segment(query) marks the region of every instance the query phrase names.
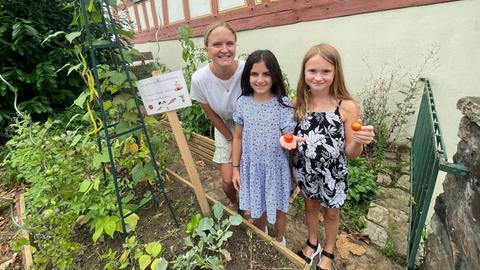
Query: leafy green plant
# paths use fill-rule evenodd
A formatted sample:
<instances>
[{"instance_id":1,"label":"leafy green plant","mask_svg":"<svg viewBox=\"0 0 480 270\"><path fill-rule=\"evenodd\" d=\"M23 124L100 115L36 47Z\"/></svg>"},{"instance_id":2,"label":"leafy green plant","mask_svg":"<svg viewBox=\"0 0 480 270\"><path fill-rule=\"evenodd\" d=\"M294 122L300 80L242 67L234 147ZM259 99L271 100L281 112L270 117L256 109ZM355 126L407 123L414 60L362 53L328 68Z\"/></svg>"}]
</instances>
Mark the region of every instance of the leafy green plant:
<instances>
[{"instance_id":1,"label":"leafy green plant","mask_svg":"<svg viewBox=\"0 0 480 270\"><path fill-rule=\"evenodd\" d=\"M347 201L341 212L341 220L342 218L341 226L342 230L349 232L360 231L365 227L366 223L365 217L367 213L371 201L374 200L380 191L379 187L374 179L373 172L368 168L368 164L365 158L360 157L349 161L349 185Z\"/></svg>"},{"instance_id":2,"label":"leafy green plant","mask_svg":"<svg viewBox=\"0 0 480 270\"><path fill-rule=\"evenodd\" d=\"M371 171L366 171L365 168L352 166L349 166L349 179L348 200L349 200L356 204L362 204L369 203L375 198L379 191L379 188L377 184Z\"/></svg>"},{"instance_id":3,"label":"leafy green plant","mask_svg":"<svg viewBox=\"0 0 480 270\"><path fill-rule=\"evenodd\" d=\"M182 59L185 61L186 65L183 69L183 71L188 88L190 88L192 74L197 70L199 65L207 61L208 58L203 49L196 46L192 39L193 35L193 30L190 26L186 25L181 25L178 30L179 39L181 44L182 50Z\"/></svg>"},{"instance_id":4,"label":"leafy green plant","mask_svg":"<svg viewBox=\"0 0 480 270\"><path fill-rule=\"evenodd\" d=\"M67 70L58 70L67 62L73 62L75 58L74 50L66 40L59 40L46 44L42 43L45 37L57 31L74 28L70 24L72 20L71 16L74 11L74 5L69 1L56 0L50 1L6 0L1 2L0 13L0 54L3 58L0 62L0 75L17 89L18 100L17 101L19 109L29 113L34 120L45 119L51 112L62 110L70 105L80 91L82 82L79 76L67 76ZM14 103L15 94L9 90L6 84L0 81L0 129L4 130L15 116ZM0 137L0 141L4 141L9 134L2 133Z\"/></svg>"},{"instance_id":5,"label":"leafy green plant","mask_svg":"<svg viewBox=\"0 0 480 270\"><path fill-rule=\"evenodd\" d=\"M187 227L187 232L191 232L195 231L195 234L191 233L190 237L185 238L185 242L189 250L183 255L177 256L173 264L173 269L224 269L223 264L220 256L225 252L224 247L227 241L234 233L229 230L230 227L239 225L242 221L242 217L239 215L231 216L227 218L223 219L223 208L220 203L216 203L213 207L214 218L205 217L198 221L198 216L193 216Z\"/></svg>"},{"instance_id":6,"label":"leafy green plant","mask_svg":"<svg viewBox=\"0 0 480 270\"><path fill-rule=\"evenodd\" d=\"M191 78L193 74L198 68L200 64L206 62L208 58L202 49L196 46L192 39L193 35L193 29L187 25L179 26L179 38L182 49L182 59L185 61L186 65L183 69L183 73L189 90L191 86ZM206 116L198 103L194 101L192 106L180 110L180 116L185 134L189 138L193 132L200 134L209 136L211 126L210 122Z\"/></svg>"},{"instance_id":7,"label":"leafy green plant","mask_svg":"<svg viewBox=\"0 0 480 270\"><path fill-rule=\"evenodd\" d=\"M106 261L105 270L122 269L129 267L132 269L136 269L134 265L138 264L139 269L143 270L148 267L155 270L165 270L168 266L168 262L165 258L160 256L163 254L163 247L159 242L155 241L142 245L139 244L135 236L131 236L126 238L123 244L123 251L121 255L116 254L118 253L110 249L101 257Z\"/></svg>"}]
</instances>

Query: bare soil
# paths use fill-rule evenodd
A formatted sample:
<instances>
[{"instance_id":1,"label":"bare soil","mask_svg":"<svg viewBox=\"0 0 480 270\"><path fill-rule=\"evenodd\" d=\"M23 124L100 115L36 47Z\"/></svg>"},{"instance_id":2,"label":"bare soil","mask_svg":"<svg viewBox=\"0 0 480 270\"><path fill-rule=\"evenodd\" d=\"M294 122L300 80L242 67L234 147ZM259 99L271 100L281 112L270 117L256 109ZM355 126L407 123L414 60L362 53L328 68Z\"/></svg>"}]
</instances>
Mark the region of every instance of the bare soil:
<instances>
[{"instance_id":1,"label":"bare soil","mask_svg":"<svg viewBox=\"0 0 480 270\"><path fill-rule=\"evenodd\" d=\"M200 212L196 199L193 192L190 187L186 186L179 182L170 180L166 185L166 192L173 208L179 224L177 226L163 197L160 197L159 202L160 207L153 205L140 211L139 213L140 219L135 234L140 243L147 243L153 241L159 241L162 245L164 249L163 256L170 261L174 260L175 256L183 254L187 251L183 239L188 236L185 231L186 225L192 216ZM225 269L236 269L240 270L253 269L297 269L290 262L277 251L274 247L257 237L246 229L239 226L232 226L233 235L228 241L226 249L231 255L231 261L225 261ZM110 248L117 251L121 249L121 238L109 239L103 243L94 244L91 240L91 234L84 227L82 241L85 246L79 259L83 269L103 269L104 262L101 259L101 254L103 254Z\"/></svg>"}]
</instances>

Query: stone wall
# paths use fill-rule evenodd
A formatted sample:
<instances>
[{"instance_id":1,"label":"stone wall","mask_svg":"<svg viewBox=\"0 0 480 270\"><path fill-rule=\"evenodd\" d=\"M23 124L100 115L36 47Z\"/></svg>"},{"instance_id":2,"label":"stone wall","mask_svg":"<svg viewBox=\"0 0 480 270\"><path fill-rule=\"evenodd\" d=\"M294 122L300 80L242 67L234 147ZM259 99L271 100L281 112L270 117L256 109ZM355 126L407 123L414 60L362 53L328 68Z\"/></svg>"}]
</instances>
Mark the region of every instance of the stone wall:
<instances>
[{"instance_id":1,"label":"stone wall","mask_svg":"<svg viewBox=\"0 0 480 270\"><path fill-rule=\"evenodd\" d=\"M467 176L448 174L443 185L445 191L436 198L435 211L431 221L431 230L427 236L425 261L422 268L427 270L454 269L479 269L480 265L480 97L467 97L458 100L457 107L464 115L461 120L458 135L461 140L458 144L457 151L453 158L454 163L463 165L468 168L471 173Z\"/></svg>"}]
</instances>

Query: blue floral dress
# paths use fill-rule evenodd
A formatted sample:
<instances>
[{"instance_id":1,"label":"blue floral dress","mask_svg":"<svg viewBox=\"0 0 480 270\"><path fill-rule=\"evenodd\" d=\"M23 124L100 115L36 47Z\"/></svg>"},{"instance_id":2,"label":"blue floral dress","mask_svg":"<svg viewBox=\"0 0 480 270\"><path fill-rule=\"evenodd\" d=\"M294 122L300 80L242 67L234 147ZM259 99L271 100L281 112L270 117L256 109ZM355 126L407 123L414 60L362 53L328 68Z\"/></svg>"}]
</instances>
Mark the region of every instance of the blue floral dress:
<instances>
[{"instance_id":1,"label":"blue floral dress","mask_svg":"<svg viewBox=\"0 0 480 270\"><path fill-rule=\"evenodd\" d=\"M297 181L298 185L305 197L319 200L322 206L329 208L337 208L342 207L347 197L348 185L347 179L348 175L346 154L344 150L345 142L345 137L344 128L339 109L341 102L340 101L334 112L315 112L307 113L306 117L298 123L294 133L297 136L305 138L305 142L299 142L293 158L294 174Z\"/></svg>"},{"instance_id":2,"label":"blue floral dress","mask_svg":"<svg viewBox=\"0 0 480 270\"><path fill-rule=\"evenodd\" d=\"M267 212L267 221L271 224L275 223L277 209L288 213L288 201L291 185L291 177L289 166L288 151L284 150L279 143L279 138L286 132L292 133L296 124L293 118L293 108L281 105L275 97L264 103L254 103L252 96L241 96L237 101L233 118L235 122L243 127L242 140L242 149L240 165L241 188L239 192L240 210L250 210L252 218L256 219L261 217L263 213ZM291 100L287 97L283 97L284 103L291 106Z\"/></svg>"}]
</instances>

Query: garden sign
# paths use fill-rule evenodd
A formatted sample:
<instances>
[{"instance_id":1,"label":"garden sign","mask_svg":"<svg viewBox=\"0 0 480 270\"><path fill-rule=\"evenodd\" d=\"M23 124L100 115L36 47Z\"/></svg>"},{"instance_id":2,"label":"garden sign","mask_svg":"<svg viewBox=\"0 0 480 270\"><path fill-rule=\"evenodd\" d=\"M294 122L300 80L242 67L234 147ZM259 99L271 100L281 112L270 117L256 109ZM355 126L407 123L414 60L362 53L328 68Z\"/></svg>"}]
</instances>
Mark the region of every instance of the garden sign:
<instances>
[{"instance_id":1,"label":"garden sign","mask_svg":"<svg viewBox=\"0 0 480 270\"><path fill-rule=\"evenodd\" d=\"M181 70L163 74L161 74L157 71L152 72L153 77L137 81L137 87L144 104L145 109L148 115L152 115L166 112L170 124L187 171L192 183L195 194L203 215L206 216L211 216L211 212L204 192L201 184L199 175L192 157L189 147L178 118L176 111L178 109L191 106L191 102L185 81Z\"/></svg>"},{"instance_id":2,"label":"garden sign","mask_svg":"<svg viewBox=\"0 0 480 270\"><path fill-rule=\"evenodd\" d=\"M152 115L191 106L191 102L183 74L180 70L137 81L137 87L144 104L144 106L148 115Z\"/></svg>"}]
</instances>

